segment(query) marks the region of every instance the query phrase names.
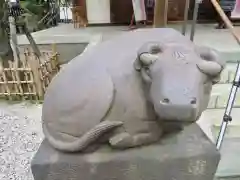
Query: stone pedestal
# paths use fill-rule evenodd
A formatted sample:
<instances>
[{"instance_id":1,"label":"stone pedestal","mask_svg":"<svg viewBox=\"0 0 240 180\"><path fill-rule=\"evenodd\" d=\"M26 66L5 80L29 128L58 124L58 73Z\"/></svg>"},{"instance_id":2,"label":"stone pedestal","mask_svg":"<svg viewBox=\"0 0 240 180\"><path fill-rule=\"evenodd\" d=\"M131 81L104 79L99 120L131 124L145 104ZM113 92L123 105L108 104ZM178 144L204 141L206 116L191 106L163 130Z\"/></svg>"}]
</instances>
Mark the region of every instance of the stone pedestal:
<instances>
[{"instance_id":1,"label":"stone pedestal","mask_svg":"<svg viewBox=\"0 0 240 180\"><path fill-rule=\"evenodd\" d=\"M212 143L202 131L197 124L193 124L176 129L175 133L167 134L158 144L146 146L139 148L135 148L123 151L112 150L110 147L106 146L102 147L94 153L86 154L66 154L51 148L47 141L44 140L32 162L32 170L35 180L213 180L220 158L220 154Z\"/></svg>"}]
</instances>

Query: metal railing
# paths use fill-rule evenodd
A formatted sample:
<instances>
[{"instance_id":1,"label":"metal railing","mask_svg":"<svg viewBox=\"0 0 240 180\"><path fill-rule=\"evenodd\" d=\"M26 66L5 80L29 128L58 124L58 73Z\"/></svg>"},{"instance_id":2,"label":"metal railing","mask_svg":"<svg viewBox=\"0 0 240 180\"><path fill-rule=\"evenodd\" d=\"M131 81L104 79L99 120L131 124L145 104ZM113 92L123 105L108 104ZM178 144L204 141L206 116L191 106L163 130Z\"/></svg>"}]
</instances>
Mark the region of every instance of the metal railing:
<instances>
[{"instance_id":1,"label":"metal railing","mask_svg":"<svg viewBox=\"0 0 240 180\"><path fill-rule=\"evenodd\" d=\"M193 41L194 39L195 32L197 19L198 16L199 4L202 3L202 0L195 0L195 3L193 13L193 17L191 25L190 40ZM182 30L182 34L185 35L186 35L187 26L188 22L188 14L190 2L190 0L186 0L185 3L184 16L184 20Z\"/></svg>"},{"instance_id":2,"label":"metal railing","mask_svg":"<svg viewBox=\"0 0 240 180\"><path fill-rule=\"evenodd\" d=\"M231 113L238 89L240 86L240 62L238 62L238 65L236 69L235 76L232 86L229 96L225 111L223 115L221 127L218 136L216 143L216 147L219 151L220 149L224 139L225 134L227 129L228 123L232 121ZM234 28L231 22L222 9L219 4L216 0L211 0L211 2L219 15L229 30L230 32L240 46L240 38ZM192 23L191 29L190 38L192 41L194 40L195 28L197 20L199 5L202 1L200 0L195 0ZM184 20L182 30L182 34L186 36L186 32L188 21L188 12L189 8L190 0L186 0L186 2L184 12Z\"/></svg>"}]
</instances>

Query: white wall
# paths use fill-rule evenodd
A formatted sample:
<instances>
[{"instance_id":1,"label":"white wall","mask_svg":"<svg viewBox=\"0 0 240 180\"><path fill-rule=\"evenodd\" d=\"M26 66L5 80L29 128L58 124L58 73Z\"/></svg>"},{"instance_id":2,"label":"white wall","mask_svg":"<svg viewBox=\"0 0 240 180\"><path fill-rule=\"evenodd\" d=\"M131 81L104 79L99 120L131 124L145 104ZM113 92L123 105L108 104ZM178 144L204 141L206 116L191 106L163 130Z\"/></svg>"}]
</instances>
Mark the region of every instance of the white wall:
<instances>
[{"instance_id":1,"label":"white wall","mask_svg":"<svg viewBox=\"0 0 240 180\"><path fill-rule=\"evenodd\" d=\"M234 18L239 18L240 16L240 0L236 0L236 2L234 10L232 12L231 17Z\"/></svg>"},{"instance_id":2,"label":"white wall","mask_svg":"<svg viewBox=\"0 0 240 180\"><path fill-rule=\"evenodd\" d=\"M86 0L87 16L88 20L88 24L94 24L109 23L111 22L110 17L110 0ZM60 7L60 19L67 19L71 20L72 18L72 16L71 7Z\"/></svg>"},{"instance_id":3,"label":"white wall","mask_svg":"<svg viewBox=\"0 0 240 180\"><path fill-rule=\"evenodd\" d=\"M91 24L108 23L110 23L110 0L86 0L87 12L88 23Z\"/></svg>"},{"instance_id":4,"label":"white wall","mask_svg":"<svg viewBox=\"0 0 240 180\"><path fill-rule=\"evenodd\" d=\"M71 7L60 7L60 19L67 19L71 20L72 18L72 16Z\"/></svg>"}]
</instances>

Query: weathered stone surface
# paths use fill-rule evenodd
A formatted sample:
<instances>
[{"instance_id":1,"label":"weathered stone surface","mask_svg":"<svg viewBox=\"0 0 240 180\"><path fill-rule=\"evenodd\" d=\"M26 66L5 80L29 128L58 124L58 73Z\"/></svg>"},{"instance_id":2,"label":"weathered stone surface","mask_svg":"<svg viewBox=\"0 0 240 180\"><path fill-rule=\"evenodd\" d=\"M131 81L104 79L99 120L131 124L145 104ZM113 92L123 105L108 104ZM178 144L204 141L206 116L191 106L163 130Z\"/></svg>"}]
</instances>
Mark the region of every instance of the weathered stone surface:
<instances>
[{"instance_id":1,"label":"weathered stone surface","mask_svg":"<svg viewBox=\"0 0 240 180\"><path fill-rule=\"evenodd\" d=\"M146 146L139 148L135 148L123 151L113 150L106 146L102 147L93 153L85 154L69 154L63 153L52 148L47 141L43 141L42 145L32 161L32 170L35 180L176 180L212 180L216 171L220 158L219 152L215 149L215 145L211 143L207 137L195 123L191 125L187 125L182 128L175 126L176 130L174 134L168 134L158 143L154 145ZM172 131L173 127L174 126L170 126ZM165 129L170 129L166 127Z\"/></svg>"},{"instance_id":2,"label":"weathered stone surface","mask_svg":"<svg viewBox=\"0 0 240 180\"><path fill-rule=\"evenodd\" d=\"M212 87L219 79L221 73L225 66L219 53L212 48L196 46L187 38L177 31L169 28L151 28L140 31L136 31L130 32L100 44L95 48L77 57L65 66L51 82L45 94L42 111L43 133L51 145L59 150L67 152L79 152L83 151L90 146L95 144L95 139L99 137L110 143L112 147L121 149L154 143L162 137L162 128L159 124L159 119L166 121L188 121L195 122L207 107ZM104 132L110 132L108 137L101 138ZM110 133L114 128L117 128L116 132Z\"/></svg>"}]
</instances>

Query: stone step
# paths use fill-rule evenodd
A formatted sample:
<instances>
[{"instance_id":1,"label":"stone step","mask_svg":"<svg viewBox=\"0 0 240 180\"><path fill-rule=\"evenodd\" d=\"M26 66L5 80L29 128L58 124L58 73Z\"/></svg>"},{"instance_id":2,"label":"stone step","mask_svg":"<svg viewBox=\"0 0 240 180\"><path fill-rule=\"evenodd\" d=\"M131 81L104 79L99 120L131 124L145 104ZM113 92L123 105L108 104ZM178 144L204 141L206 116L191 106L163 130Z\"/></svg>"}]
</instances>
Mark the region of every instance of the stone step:
<instances>
[{"instance_id":1,"label":"stone step","mask_svg":"<svg viewBox=\"0 0 240 180\"><path fill-rule=\"evenodd\" d=\"M237 63L235 62L228 62L226 65L226 66L222 73L220 82L219 83L221 84L225 84L232 83L232 82L234 79L235 74L237 66Z\"/></svg>"},{"instance_id":2,"label":"stone step","mask_svg":"<svg viewBox=\"0 0 240 180\"><path fill-rule=\"evenodd\" d=\"M225 108L227 103L227 102L230 92L232 85L232 83L235 77L235 73L237 68L237 63L235 62L228 62L226 65L226 67L222 73L220 82L217 84L213 86L211 97L208 108L212 109L219 108ZM236 103L235 101L234 107L240 107L240 99L237 95L236 99Z\"/></svg>"},{"instance_id":3,"label":"stone step","mask_svg":"<svg viewBox=\"0 0 240 180\"><path fill-rule=\"evenodd\" d=\"M225 110L226 109L208 109L202 114L201 119L202 117L207 118L206 121L210 121L213 125L217 126L221 126L222 120ZM233 108L231 113L232 119L232 120L229 124L229 125L238 126L240 127L240 108ZM239 132L240 134L240 131Z\"/></svg>"},{"instance_id":4,"label":"stone step","mask_svg":"<svg viewBox=\"0 0 240 180\"><path fill-rule=\"evenodd\" d=\"M218 166L218 167L217 171L215 175L217 178L215 179L222 180L228 179L231 180L239 180L240 178L240 138L225 138L220 151L221 153L221 160Z\"/></svg>"},{"instance_id":5,"label":"stone step","mask_svg":"<svg viewBox=\"0 0 240 180\"><path fill-rule=\"evenodd\" d=\"M215 177L214 180L240 180L240 176L233 177L231 176L227 176L225 177Z\"/></svg>"},{"instance_id":6,"label":"stone step","mask_svg":"<svg viewBox=\"0 0 240 180\"><path fill-rule=\"evenodd\" d=\"M208 107L210 109L221 109L225 108L227 104L228 98L229 97L232 85L232 83L235 77L235 73L237 68L237 63L229 62L228 62L226 66L226 67L222 73L220 82L217 84L213 86L211 97ZM240 106L240 99L239 92L238 91L235 102L233 107L235 108L239 108Z\"/></svg>"},{"instance_id":7,"label":"stone step","mask_svg":"<svg viewBox=\"0 0 240 180\"><path fill-rule=\"evenodd\" d=\"M221 126L223 120L223 116L225 111L225 109L207 109L207 110L203 112L202 116L200 118L197 123L198 123L207 136L214 142L216 142ZM230 138L240 138L240 119L237 117L240 117L240 108L233 108L231 115L232 117L232 122L229 122L228 125L225 135L225 137Z\"/></svg>"},{"instance_id":8,"label":"stone step","mask_svg":"<svg viewBox=\"0 0 240 180\"><path fill-rule=\"evenodd\" d=\"M225 134L224 138L240 138L240 126L238 125L236 125L228 124ZM213 138L212 138L214 142L216 141L221 128L221 126L218 126L214 125L211 127L211 131Z\"/></svg>"},{"instance_id":9,"label":"stone step","mask_svg":"<svg viewBox=\"0 0 240 180\"><path fill-rule=\"evenodd\" d=\"M227 104L230 93L231 92L232 84L217 84L213 86L212 92L208 107L210 109L220 108L225 108ZM239 108L240 106L240 92L238 89L238 92L237 92L233 107L235 108Z\"/></svg>"},{"instance_id":10,"label":"stone step","mask_svg":"<svg viewBox=\"0 0 240 180\"><path fill-rule=\"evenodd\" d=\"M216 176L214 180L240 180L240 119L237 117L240 117L240 108L233 108L231 115L232 115L233 120L229 123L224 137L222 146L220 151L221 153L221 160L218 167L217 171L215 175ZM224 116L225 109L207 109L202 115L198 122L198 123L203 130L211 140L215 143L221 126L222 120L223 114Z\"/></svg>"}]
</instances>

